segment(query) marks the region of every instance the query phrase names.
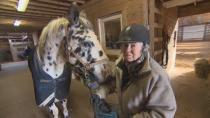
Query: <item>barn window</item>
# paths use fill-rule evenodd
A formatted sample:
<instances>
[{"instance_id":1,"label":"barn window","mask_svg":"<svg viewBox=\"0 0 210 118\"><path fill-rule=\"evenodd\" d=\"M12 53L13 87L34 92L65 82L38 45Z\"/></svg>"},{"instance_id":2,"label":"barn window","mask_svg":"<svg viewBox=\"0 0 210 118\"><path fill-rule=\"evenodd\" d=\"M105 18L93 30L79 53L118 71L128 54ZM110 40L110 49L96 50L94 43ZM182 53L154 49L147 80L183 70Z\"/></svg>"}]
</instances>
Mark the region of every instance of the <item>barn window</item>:
<instances>
[{"instance_id":1,"label":"barn window","mask_svg":"<svg viewBox=\"0 0 210 118\"><path fill-rule=\"evenodd\" d=\"M108 54L117 55L119 55L120 51L119 49L120 49L119 45L116 42L118 41L120 30L121 32L122 26L122 18L121 14L114 14L116 15L112 15L107 17L99 18L98 20L100 36L100 41L103 46L103 47Z\"/></svg>"}]
</instances>

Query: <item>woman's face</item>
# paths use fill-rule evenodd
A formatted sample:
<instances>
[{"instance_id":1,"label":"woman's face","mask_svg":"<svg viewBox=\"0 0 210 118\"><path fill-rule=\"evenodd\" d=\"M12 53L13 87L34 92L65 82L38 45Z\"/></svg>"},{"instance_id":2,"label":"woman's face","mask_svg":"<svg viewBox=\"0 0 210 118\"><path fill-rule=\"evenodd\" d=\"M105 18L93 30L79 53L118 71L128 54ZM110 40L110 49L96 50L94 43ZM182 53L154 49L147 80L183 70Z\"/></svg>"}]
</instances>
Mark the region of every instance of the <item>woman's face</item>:
<instances>
[{"instance_id":1,"label":"woman's face","mask_svg":"<svg viewBox=\"0 0 210 118\"><path fill-rule=\"evenodd\" d=\"M143 43L141 42L137 42L133 43L126 43L121 45L121 50L123 54L124 58L127 62L131 62L134 61L140 57L142 52L143 47Z\"/></svg>"}]
</instances>

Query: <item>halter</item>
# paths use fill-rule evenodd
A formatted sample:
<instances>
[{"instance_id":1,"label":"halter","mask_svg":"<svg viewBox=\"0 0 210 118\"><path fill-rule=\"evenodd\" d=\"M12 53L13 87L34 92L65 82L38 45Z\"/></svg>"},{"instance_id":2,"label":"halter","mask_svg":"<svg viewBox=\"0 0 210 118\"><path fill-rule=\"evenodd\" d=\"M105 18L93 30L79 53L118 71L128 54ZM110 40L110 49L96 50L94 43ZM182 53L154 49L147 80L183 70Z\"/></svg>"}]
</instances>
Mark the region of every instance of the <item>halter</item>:
<instances>
[{"instance_id":1,"label":"halter","mask_svg":"<svg viewBox=\"0 0 210 118\"><path fill-rule=\"evenodd\" d=\"M81 68L82 67L77 67L74 65L72 65L74 69L75 69L79 68L84 73L84 77L83 75L82 77L84 81L84 82L88 81L87 86L92 89L92 88L88 85L92 78L89 78L90 73L89 73L92 68L96 65L108 63L107 62L110 60L105 58L97 61L96 61L93 63L86 63L76 54L74 52L70 46L69 43L70 45L70 40L68 40L68 36L70 35L71 37L72 33L71 31L70 34L65 37L67 37L66 40L67 44L67 48L68 52L67 51L68 60L71 54L73 54L76 59L79 60L79 61L82 65L83 67ZM93 84L98 84L99 84L100 83L96 80L94 80ZM97 86L97 87L93 87L94 88L93 89L97 89L98 88L98 85Z\"/></svg>"},{"instance_id":2,"label":"halter","mask_svg":"<svg viewBox=\"0 0 210 118\"><path fill-rule=\"evenodd\" d=\"M86 70L89 70L96 65L103 64L107 63L109 60L104 58L104 59L99 60L93 63L86 63L83 61L82 60L82 59L78 57L78 55L74 53L74 52L69 50L70 54L71 53L76 57Z\"/></svg>"}]
</instances>

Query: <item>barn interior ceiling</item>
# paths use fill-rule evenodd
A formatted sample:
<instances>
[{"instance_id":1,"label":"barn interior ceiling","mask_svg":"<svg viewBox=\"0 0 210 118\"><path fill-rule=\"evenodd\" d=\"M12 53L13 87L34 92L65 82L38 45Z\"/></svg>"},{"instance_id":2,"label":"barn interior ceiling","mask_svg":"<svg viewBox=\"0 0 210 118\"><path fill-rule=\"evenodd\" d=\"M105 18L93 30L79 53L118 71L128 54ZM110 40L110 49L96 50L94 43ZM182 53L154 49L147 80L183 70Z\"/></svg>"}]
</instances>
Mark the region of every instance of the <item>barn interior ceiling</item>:
<instances>
[{"instance_id":1,"label":"barn interior ceiling","mask_svg":"<svg viewBox=\"0 0 210 118\"><path fill-rule=\"evenodd\" d=\"M25 12L18 12L17 9L18 0L1 0L0 3L0 32L7 31L28 31L39 30L44 26L52 19L63 16L66 16L70 7L73 3L74 2L76 2L78 6L81 6L92 0L29 0L29 2ZM14 27L13 24L15 20L21 20L21 25L18 27Z\"/></svg>"},{"instance_id":2,"label":"barn interior ceiling","mask_svg":"<svg viewBox=\"0 0 210 118\"><path fill-rule=\"evenodd\" d=\"M78 6L82 8L86 4L90 2L94 3L101 0L30 0L25 12L18 12L17 9L17 5L19 0L0 0L0 32L6 32L11 31L15 32L20 31L30 31L41 30L43 26L44 26L52 19L63 16L66 16L69 10L71 5L75 2L76 2ZM164 7L168 8L175 7L185 7L185 5L193 4L195 5L200 2L205 1L210 1L208 0L156 0L162 3ZM14 23L15 20L21 20L21 25L18 27L14 27L13 23Z\"/></svg>"}]
</instances>

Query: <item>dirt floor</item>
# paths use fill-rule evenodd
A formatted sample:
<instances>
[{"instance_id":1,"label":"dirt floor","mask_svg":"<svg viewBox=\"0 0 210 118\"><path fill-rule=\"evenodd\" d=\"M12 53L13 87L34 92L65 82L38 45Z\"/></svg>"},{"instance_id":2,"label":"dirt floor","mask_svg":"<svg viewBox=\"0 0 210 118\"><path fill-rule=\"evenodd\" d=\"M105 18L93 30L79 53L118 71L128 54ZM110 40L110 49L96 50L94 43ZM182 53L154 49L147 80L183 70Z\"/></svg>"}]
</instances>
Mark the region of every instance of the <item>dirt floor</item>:
<instances>
[{"instance_id":1,"label":"dirt floor","mask_svg":"<svg viewBox=\"0 0 210 118\"><path fill-rule=\"evenodd\" d=\"M174 89L178 107L175 118L210 118L210 78L205 80L196 77L193 71L193 62L195 58L208 57L210 54L210 42L205 42L201 43L195 42L193 43L179 43L177 51L177 60L176 67L171 75L170 74L173 89ZM35 104L34 94L31 76L28 69L26 65L19 65L19 66L4 68L0 73L0 118L48 118L48 114L47 110L42 108L38 108ZM73 80L71 88L71 95L70 99L69 106L72 118L93 118L93 114L91 107L89 103L89 98L88 91L79 81Z\"/></svg>"},{"instance_id":2,"label":"dirt floor","mask_svg":"<svg viewBox=\"0 0 210 118\"><path fill-rule=\"evenodd\" d=\"M210 42L190 42L186 43L178 43L177 48L177 52L176 67L173 74L170 75L177 102L178 109L177 110L175 118L210 118L210 78L206 79L201 79L195 76L193 64L195 59L198 58L209 58L210 54Z\"/></svg>"},{"instance_id":3,"label":"dirt floor","mask_svg":"<svg viewBox=\"0 0 210 118\"><path fill-rule=\"evenodd\" d=\"M34 94L33 85L30 73L27 67L26 63L22 65L11 66L6 68L3 68L2 72L1 70L0 72L0 118L49 118L49 112L44 108L40 108L36 106ZM80 82L76 80L72 80L69 104L68 103L70 113L72 118L93 118L93 112L89 103L89 96L88 91ZM60 113L60 117L64 117L61 115Z\"/></svg>"}]
</instances>

